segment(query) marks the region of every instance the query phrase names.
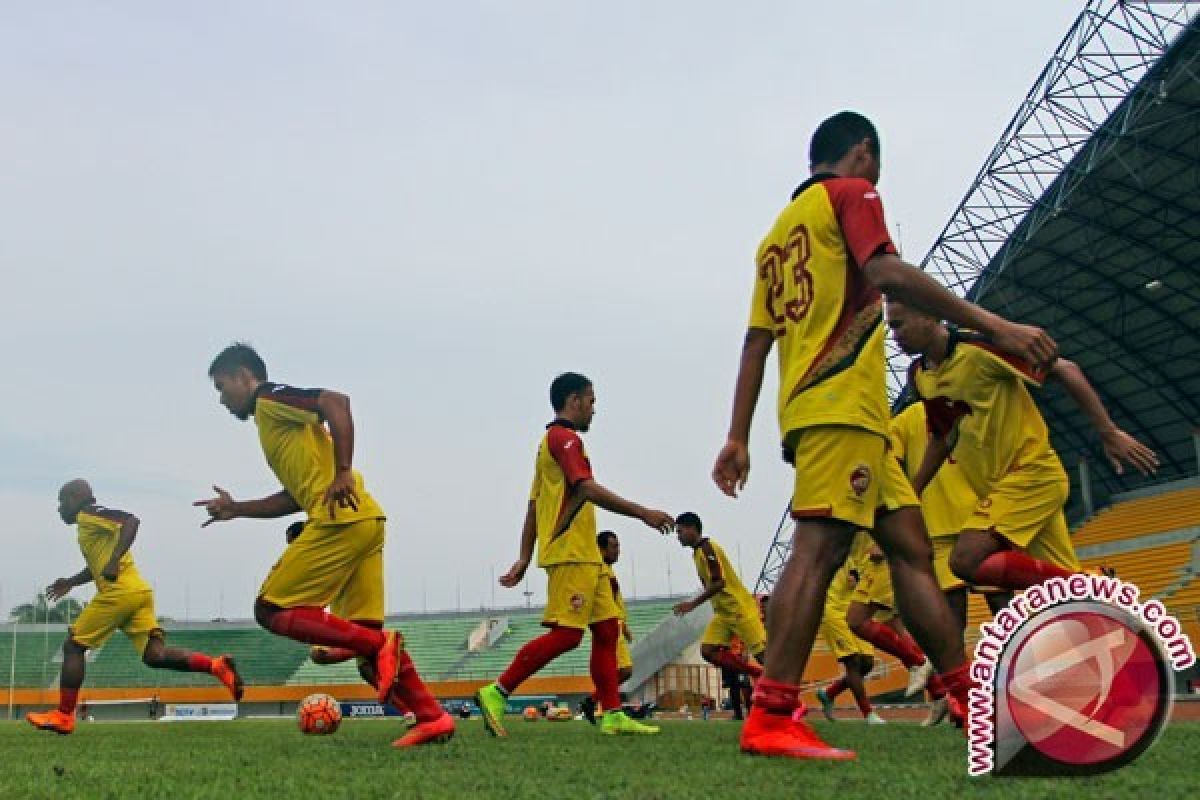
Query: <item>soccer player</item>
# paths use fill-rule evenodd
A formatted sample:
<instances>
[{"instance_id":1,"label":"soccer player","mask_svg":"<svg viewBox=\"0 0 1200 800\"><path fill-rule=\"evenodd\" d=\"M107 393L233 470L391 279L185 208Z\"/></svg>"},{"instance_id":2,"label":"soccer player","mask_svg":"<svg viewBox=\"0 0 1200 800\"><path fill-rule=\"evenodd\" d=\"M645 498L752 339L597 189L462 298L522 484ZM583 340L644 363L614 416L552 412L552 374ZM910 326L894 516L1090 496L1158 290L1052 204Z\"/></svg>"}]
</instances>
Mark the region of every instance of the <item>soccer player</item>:
<instances>
[{"instance_id":1,"label":"soccer player","mask_svg":"<svg viewBox=\"0 0 1200 800\"><path fill-rule=\"evenodd\" d=\"M621 633L617 641L616 652L618 685L625 683L632 676L633 666L631 651L629 646L633 640L633 635L627 624L627 611L613 566L619 558L620 552L619 540L614 532L605 530L597 535L597 543L601 552L604 564L601 577L608 580L612 592L613 600L619 610L619 621ZM593 693L584 700L581 706L582 713L591 724L596 724L597 695Z\"/></svg>"},{"instance_id":2,"label":"soccer player","mask_svg":"<svg viewBox=\"0 0 1200 800\"><path fill-rule=\"evenodd\" d=\"M1114 424L1090 383L1076 364L1062 357L1043 364L1006 354L987 335L949 328L930 312L889 297L888 319L898 346L916 357L910 372L910 382L925 403L929 425L935 434L915 482L920 489L951 452L965 479L979 498L948 559L954 575L972 584L1020 590L1055 576L1066 576L1080 571L1063 511L1069 488L1068 476L1051 445L1046 424L1025 384L1040 386L1045 380L1058 379L1095 427L1114 470L1121 474L1125 462L1147 475L1156 470L1158 462L1154 452Z\"/></svg>"},{"instance_id":3,"label":"soccer player","mask_svg":"<svg viewBox=\"0 0 1200 800\"><path fill-rule=\"evenodd\" d=\"M702 593L694 598L676 604L673 610L676 615L685 615L711 600L714 614L701 639L701 656L707 662L723 669L729 669L757 678L762 674L762 667L747 658L745 654L752 654L761 662L766 645L766 632L760 617L758 602L744 586L720 545L709 537L704 537L702 520L693 512L686 512L676 517L676 533L681 546L692 549L694 563L703 587ZM735 636L741 640L746 653L736 655L730 647Z\"/></svg>"},{"instance_id":4,"label":"soccer player","mask_svg":"<svg viewBox=\"0 0 1200 800\"><path fill-rule=\"evenodd\" d=\"M508 735L502 723L507 699L525 680L560 655L579 646L586 628L592 632L590 670L600 705L605 709L600 731L605 734L658 734L659 728L635 722L621 709L616 651L621 632L620 611L614 599L610 582L603 575L603 561L597 542L595 507L637 519L665 534L675 525L667 513L646 508L620 497L596 481L580 435L588 431L594 415L595 393L590 379L570 371L555 378L550 387L550 399L555 415L538 445L533 483L522 530L519 558L499 581L506 589L518 586L531 562L536 542L539 565L548 573L548 598L542 622L549 632L526 643L495 682L478 690L476 697L488 731L497 738Z\"/></svg>"},{"instance_id":5,"label":"soccer player","mask_svg":"<svg viewBox=\"0 0 1200 800\"><path fill-rule=\"evenodd\" d=\"M327 389L305 389L269 382L265 363L249 345L237 343L220 352L208 369L223 406L243 422L253 415L266 461L282 485L282 490L262 499L239 501L215 485L216 497L195 502L209 513L207 524L241 518L276 518L304 511L308 518L300 534L288 546L264 582L254 605L257 622L272 633L306 643L345 649L368 661L380 704L388 703L391 696L416 714L417 724L392 744L401 748L449 739L454 734L454 722L422 683L397 631L383 631L383 553L386 515L366 489L361 475L353 469L354 427L348 396ZM325 612L325 608L340 600L341 615Z\"/></svg>"},{"instance_id":6,"label":"soccer player","mask_svg":"<svg viewBox=\"0 0 1200 800\"><path fill-rule=\"evenodd\" d=\"M950 694L964 706L970 683L963 645L931 571L929 545L915 500L876 520L881 492L900 472L885 457L888 416L881 291L991 335L999 347L1036 363L1048 363L1056 355L1055 343L1039 328L1013 324L952 294L923 272L899 259L886 228L876 184L880 170L880 141L874 126L858 113L842 112L821 123L809 144L812 176L797 189L758 249L752 310L743 348L727 440L716 458L712 477L721 491L734 498L749 478L749 432L769 352L778 341L780 380L778 411L784 451L794 463L796 479L791 511L796 521L795 543L772 594L765 673L756 686L754 707L742 731L741 748L749 753L800 758L849 759L855 754L826 745L803 721L791 719L799 700L799 683L812 647L829 581L844 560L855 530L871 529L888 557L900 611L910 631L940 672Z\"/></svg>"},{"instance_id":7,"label":"soccer player","mask_svg":"<svg viewBox=\"0 0 1200 800\"><path fill-rule=\"evenodd\" d=\"M855 593L866 552L871 545L868 533L860 532L856 537L850 554L831 580L824 607L820 627L820 634L835 658L843 666L843 676L816 693L824 715L829 721L834 721L834 701L844 690L849 689L868 724L883 724L884 720L874 711L865 689L864 680L874 665L874 654L871 644L855 634L848 624L848 609Z\"/></svg>"},{"instance_id":8,"label":"soccer player","mask_svg":"<svg viewBox=\"0 0 1200 800\"><path fill-rule=\"evenodd\" d=\"M215 657L165 645L165 632L158 626L151 587L139 574L130 552L141 522L132 514L98 505L89 483L78 478L65 484L58 493L59 514L65 525L77 525L79 546L87 565L74 576L59 578L45 590L49 600L55 601L67 595L73 588L95 582L97 593L73 623L64 642L58 708L45 712L29 712L25 718L35 727L61 734L71 734L75 726L75 708L86 670L86 650L101 647L118 628L123 632L149 668L210 674L227 687L236 702L242 698L243 686L233 659L226 655Z\"/></svg>"}]
</instances>

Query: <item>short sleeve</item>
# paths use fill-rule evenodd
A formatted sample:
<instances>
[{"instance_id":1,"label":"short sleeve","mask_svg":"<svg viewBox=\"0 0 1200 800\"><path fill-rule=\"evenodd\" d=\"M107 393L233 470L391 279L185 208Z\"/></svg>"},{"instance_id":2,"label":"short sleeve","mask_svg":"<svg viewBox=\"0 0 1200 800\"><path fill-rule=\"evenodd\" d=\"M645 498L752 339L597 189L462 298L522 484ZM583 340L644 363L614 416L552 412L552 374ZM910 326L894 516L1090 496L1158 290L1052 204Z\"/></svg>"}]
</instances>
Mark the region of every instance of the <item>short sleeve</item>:
<instances>
[{"instance_id":1,"label":"short sleeve","mask_svg":"<svg viewBox=\"0 0 1200 800\"><path fill-rule=\"evenodd\" d=\"M723 579L723 572L719 558L716 552L715 548L710 540L703 540L700 545L701 551L708 570L710 583L714 583L719 580Z\"/></svg>"},{"instance_id":2,"label":"short sleeve","mask_svg":"<svg viewBox=\"0 0 1200 800\"><path fill-rule=\"evenodd\" d=\"M861 268L872 258L881 253L897 254L886 226L881 199L875 187L868 181L858 178L836 178L824 182L847 248L856 265Z\"/></svg>"},{"instance_id":3,"label":"short sleeve","mask_svg":"<svg viewBox=\"0 0 1200 800\"><path fill-rule=\"evenodd\" d=\"M568 485L572 487L581 481L593 478L590 462L585 454L582 441L576 433L568 428L557 426L551 427L547 435L549 452L563 472Z\"/></svg>"},{"instance_id":4,"label":"short sleeve","mask_svg":"<svg viewBox=\"0 0 1200 800\"><path fill-rule=\"evenodd\" d=\"M771 307L772 298L771 293L770 277L771 265L768 260L772 258L771 248L764 246L760 251L756 260L755 277L752 294L752 301L748 325L749 328L755 328L771 331L774 335L777 325Z\"/></svg>"},{"instance_id":5,"label":"short sleeve","mask_svg":"<svg viewBox=\"0 0 1200 800\"><path fill-rule=\"evenodd\" d=\"M1016 379L1040 387L1046 378L1046 370L1038 368L1021 358L1007 354L985 340L971 341L968 346L973 365L982 374L994 379Z\"/></svg>"},{"instance_id":6,"label":"short sleeve","mask_svg":"<svg viewBox=\"0 0 1200 800\"><path fill-rule=\"evenodd\" d=\"M317 404L323 390L316 388L300 388L279 384L275 384L268 387L258 395L255 410L255 415L262 415L275 421L300 425L314 424L322 420Z\"/></svg>"}]
</instances>

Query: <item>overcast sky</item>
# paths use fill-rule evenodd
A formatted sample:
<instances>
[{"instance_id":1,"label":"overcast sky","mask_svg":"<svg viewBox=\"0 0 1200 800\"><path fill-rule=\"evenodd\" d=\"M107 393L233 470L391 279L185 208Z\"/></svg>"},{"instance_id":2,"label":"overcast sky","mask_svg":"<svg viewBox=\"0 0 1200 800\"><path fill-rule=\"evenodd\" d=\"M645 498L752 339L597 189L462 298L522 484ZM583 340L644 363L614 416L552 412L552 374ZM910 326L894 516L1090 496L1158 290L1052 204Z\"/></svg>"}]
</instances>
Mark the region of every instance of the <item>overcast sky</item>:
<instances>
[{"instance_id":1,"label":"overcast sky","mask_svg":"<svg viewBox=\"0 0 1200 800\"><path fill-rule=\"evenodd\" d=\"M823 117L849 107L873 117L883 138L883 195L894 235L913 261L924 256L1082 3L740 3L679 2L289 3L10 3L0 27L0 261L3 265L4 414L0 416L0 497L5 513L0 604L9 607L83 564L72 533L55 515L56 488L74 476L91 479L101 502L136 513L144 521L133 552L164 616L248 617L258 584L282 548L285 522L241 521L199 529L204 514L190 506L216 483L245 498L276 490L251 423L239 423L221 408L204 372L213 354L235 338L254 343L278 381L343 390L351 396L357 431L356 464L388 513L387 582L389 611L522 604L521 592L494 586L515 557L537 442L550 417L547 384L561 370L583 371L597 384L597 415L587 441L598 480L625 496L675 513L694 509L752 584L789 495L791 474L777 456L773 374L756 418L751 485L736 503L720 495L707 476L726 429L757 244L806 170L807 138ZM601 514L625 544L620 573L627 595L681 591L697 584L688 554L636 522ZM534 603L544 597L544 573L530 570Z\"/></svg>"}]
</instances>

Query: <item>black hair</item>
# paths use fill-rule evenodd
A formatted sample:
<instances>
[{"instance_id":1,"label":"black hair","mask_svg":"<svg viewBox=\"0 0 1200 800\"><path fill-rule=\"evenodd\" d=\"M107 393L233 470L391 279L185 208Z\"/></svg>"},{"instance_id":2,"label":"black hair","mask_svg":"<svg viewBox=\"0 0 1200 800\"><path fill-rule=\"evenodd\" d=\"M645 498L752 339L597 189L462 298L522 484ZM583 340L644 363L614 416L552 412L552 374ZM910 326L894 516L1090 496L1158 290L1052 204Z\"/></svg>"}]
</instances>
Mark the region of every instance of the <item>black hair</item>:
<instances>
[{"instance_id":1,"label":"black hair","mask_svg":"<svg viewBox=\"0 0 1200 800\"><path fill-rule=\"evenodd\" d=\"M564 409L568 399L571 395L583 392L593 384L588 378L580 374L572 372L562 374L555 378L550 387L550 397L553 410L557 412Z\"/></svg>"},{"instance_id":2,"label":"black hair","mask_svg":"<svg viewBox=\"0 0 1200 800\"><path fill-rule=\"evenodd\" d=\"M597 537L597 542L600 549L602 550L606 549L610 540L617 538L615 532L610 530L600 531Z\"/></svg>"},{"instance_id":3,"label":"black hair","mask_svg":"<svg viewBox=\"0 0 1200 800\"><path fill-rule=\"evenodd\" d=\"M700 518L696 513L688 511L681 514L676 517L676 527L683 525L695 528L698 532L703 532L703 526Z\"/></svg>"},{"instance_id":4,"label":"black hair","mask_svg":"<svg viewBox=\"0 0 1200 800\"><path fill-rule=\"evenodd\" d=\"M260 381L267 381L266 365L251 345L241 342L236 342L220 352L213 360L208 371L209 377L214 377L219 374L226 375L231 375L243 367L249 370L254 377Z\"/></svg>"},{"instance_id":5,"label":"black hair","mask_svg":"<svg viewBox=\"0 0 1200 800\"><path fill-rule=\"evenodd\" d=\"M867 139L871 142L871 152L877 159L880 154L880 141L875 126L863 115L850 111L843 111L827 119L818 126L811 139L809 157L811 166L835 163L845 156L854 146Z\"/></svg>"}]
</instances>

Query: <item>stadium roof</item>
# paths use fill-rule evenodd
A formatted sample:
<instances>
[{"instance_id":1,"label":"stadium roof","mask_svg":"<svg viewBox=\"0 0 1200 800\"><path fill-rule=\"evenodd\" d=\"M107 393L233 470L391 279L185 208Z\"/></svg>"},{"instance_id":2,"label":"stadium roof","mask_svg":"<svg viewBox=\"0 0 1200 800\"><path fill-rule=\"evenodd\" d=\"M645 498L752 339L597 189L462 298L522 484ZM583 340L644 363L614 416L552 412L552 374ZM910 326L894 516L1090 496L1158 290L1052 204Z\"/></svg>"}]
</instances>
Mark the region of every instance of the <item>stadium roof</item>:
<instances>
[{"instance_id":1,"label":"stadium roof","mask_svg":"<svg viewBox=\"0 0 1200 800\"><path fill-rule=\"evenodd\" d=\"M1070 516L1079 518L1082 508L1077 464L1083 455L1091 461L1092 492L1099 505L1115 492L1196 475L1197 453L1191 436L1200 423L1200 36L1199 3L1103 1L1089 3L1038 80L923 266L951 287L1007 317L1044 326L1058 340L1062 354L1078 363L1096 386L1117 423L1155 449L1163 464L1153 480L1113 474L1087 419L1061 388L1048 388L1038 396L1054 441L1072 478ZM889 360L898 376L910 359L894 351Z\"/></svg>"}]
</instances>

